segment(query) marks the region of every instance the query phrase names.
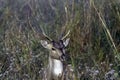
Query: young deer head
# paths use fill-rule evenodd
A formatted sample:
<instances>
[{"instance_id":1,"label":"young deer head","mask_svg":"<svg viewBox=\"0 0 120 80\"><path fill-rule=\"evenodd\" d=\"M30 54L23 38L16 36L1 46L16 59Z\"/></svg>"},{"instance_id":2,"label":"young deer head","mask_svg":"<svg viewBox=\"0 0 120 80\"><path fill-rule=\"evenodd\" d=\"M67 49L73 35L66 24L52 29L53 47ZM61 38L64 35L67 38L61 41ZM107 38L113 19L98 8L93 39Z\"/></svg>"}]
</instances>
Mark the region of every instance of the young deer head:
<instances>
[{"instance_id":1,"label":"young deer head","mask_svg":"<svg viewBox=\"0 0 120 80\"><path fill-rule=\"evenodd\" d=\"M50 53L49 54L50 57L54 59L59 59L57 60L61 59L62 60L64 56L61 56L65 54L65 49L69 42L69 38L65 40L53 41L55 40L50 41L46 40L41 40L41 44L44 48L48 49Z\"/></svg>"},{"instance_id":2,"label":"young deer head","mask_svg":"<svg viewBox=\"0 0 120 80\"><path fill-rule=\"evenodd\" d=\"M41 45L45 48L49 50L49 57L48 66L46 70L47 71L46 75L47 73L46 78L48 80L61 80L63 73L64 68L63 67L63 62L61 62L65 60L65 49L69 42L69 38L65 39L64 38L69 34L65 35L64 37L57 41L55 41L46 36L45 35L46 39L45 40L41 40Z\"/></svg>"}]
</instances>

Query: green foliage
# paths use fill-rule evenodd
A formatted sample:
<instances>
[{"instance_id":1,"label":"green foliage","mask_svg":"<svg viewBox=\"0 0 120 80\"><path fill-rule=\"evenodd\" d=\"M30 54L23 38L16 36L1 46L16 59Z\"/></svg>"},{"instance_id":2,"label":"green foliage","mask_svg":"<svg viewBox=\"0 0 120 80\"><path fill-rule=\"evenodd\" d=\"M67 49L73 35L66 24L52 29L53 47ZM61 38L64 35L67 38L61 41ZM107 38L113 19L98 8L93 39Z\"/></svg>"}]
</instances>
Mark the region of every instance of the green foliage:
<instances>
[{"instance_id":1,"label":"green foliage","mask_svg":"<svg viewBox=\"0 0 120 80\"><path fill-rule=\"evenodd\" d=\"M78 0L68 1L64 2L64 0L57 0L50 3L49 1L41 0L1 0L0 3L0 80L15 80L19 79L32 80L40 80L44 76L42 73L43 67L45 67L48 62L48 51L45 51L41 46L39 37L36 35L40 32L39 30L40 28L44 30L46 34L55 40L60 35L62 26L66 26L66 33L69 29L71 31L69 36L70 38L70 43L67 49L67 52L70 57L67 62L72 64L76 74L76 80L120 80L120 1L116 0L112 1L113 0ZM67 5L67 14L64 9ZM39 29L34 30L35 26Z\"/></svg>"}]
</instances>

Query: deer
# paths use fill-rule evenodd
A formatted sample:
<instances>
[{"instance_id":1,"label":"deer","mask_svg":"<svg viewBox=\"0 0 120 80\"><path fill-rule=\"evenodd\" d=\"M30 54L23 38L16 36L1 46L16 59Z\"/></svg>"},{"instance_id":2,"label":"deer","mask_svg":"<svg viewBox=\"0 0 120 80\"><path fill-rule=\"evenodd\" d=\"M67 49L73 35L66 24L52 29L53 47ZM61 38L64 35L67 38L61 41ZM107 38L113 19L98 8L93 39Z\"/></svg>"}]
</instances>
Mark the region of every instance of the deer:
<instances>
[{"instance_id":1,"label":"deer","mask_svg":"<svg viewBox=\"0 0 120 80\"><path fill-rule=\"evenodd\" d=\"M36 32L40 34L36 35L40 37L40 43L42 46L43 47L49 51L48 56L48 62L47 67L44 68L43 75L44 76L42 80L74 80L75 76L74 74L74 70L72 66L68 64L67 64L66 60L67 56L65 55L68 55L65 50L69 43L70 39L71 38L67 38L68 34L69 36L70 30L63 36L64 31L65 30L61 31L61 33L60 37L56 40L52 39L46 35L44 31L43 31L41 28L39 32ZM38 30L40 29L35 29Z\"/></svg>"},{"instance_id":2,"label":"deer","mask_svg":"<svg viewBox=\"0 0 120 80\"><path fill-rule=\"evenodd\" d=\"M66 35L69 35L70 31L68 31L68 33L64 36L58 40L57 41L53 40L47 36L47 35L43 33L42 38L44 35L44 39L42 40L40 40L41 45L49 51L48 64L48 65L45 71L45 78L44 76L43 80L66 80L68 79L64 77L67 75L73 73L73 70L70 65L66 65L65 62L66 58L65 54L66 55L65 49L68 45L70 40L70 38L64 39L68 36ZM72 78L71 80L73 80ZM69 71L66 71L67 70Z\"/></svg>"}]
</instances>

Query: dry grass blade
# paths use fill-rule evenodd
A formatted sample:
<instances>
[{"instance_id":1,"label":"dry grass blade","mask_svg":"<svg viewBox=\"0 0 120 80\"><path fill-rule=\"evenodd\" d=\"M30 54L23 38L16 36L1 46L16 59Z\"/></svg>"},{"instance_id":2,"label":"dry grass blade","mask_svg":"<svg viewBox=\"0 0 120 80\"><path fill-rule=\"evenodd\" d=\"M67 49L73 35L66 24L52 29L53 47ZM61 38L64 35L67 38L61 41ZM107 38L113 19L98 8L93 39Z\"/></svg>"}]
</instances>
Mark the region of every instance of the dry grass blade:
<instances>
[{"instance_id":1,"label":"dry grass blade","mask_svg":"<svg viewBox=\"0 0 120 80\"><path fill-rule=\"evenodd\" d=\"M118 55L117 56L117 57L119 60L120 62L120 55L119 55L116 47L113 39L108 28L107 27L105 22L103 18L102 20L102 16L100 12L99 13L96 7L95 6L93 1L92 3L94 8L97 13L100 20L102 22L103 28L106 34L106 37L108 37L108 39L110 42L111 47L113 48L113 52Z\"/></svg>"}]
</instances>

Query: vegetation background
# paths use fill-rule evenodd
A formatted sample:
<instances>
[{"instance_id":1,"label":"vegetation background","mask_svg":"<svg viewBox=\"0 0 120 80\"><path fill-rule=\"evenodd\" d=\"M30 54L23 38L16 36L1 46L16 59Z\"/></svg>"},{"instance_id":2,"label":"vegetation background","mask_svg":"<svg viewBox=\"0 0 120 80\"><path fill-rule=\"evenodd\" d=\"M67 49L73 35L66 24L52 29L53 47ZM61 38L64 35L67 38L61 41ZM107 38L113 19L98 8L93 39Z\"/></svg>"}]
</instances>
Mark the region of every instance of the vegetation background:
<instances>
[{"instance_id":1,"label":"vegetation background","mask_svg":"<svg viewBox=\"0 0 120 80\"><path fill-rule=\"evenodd\" d=\"M69 29L71 31L69 36L70 38L70 43L67 49L67 51L69 58L67 62L72 64L76 74L76 80L120 80L120 0L0 0L0 80L41 80L43 67L45 67L47 63L48 57L48 51L43 48L40 43L40 39L36 36L39 32L39 28L43 29L47 35L54 39L55 39L59 36L62 26L66 26L66 33ZM68 10L65 13L65 7Z\"/></svg>"}]
</instances>

